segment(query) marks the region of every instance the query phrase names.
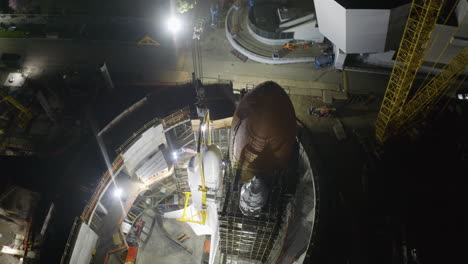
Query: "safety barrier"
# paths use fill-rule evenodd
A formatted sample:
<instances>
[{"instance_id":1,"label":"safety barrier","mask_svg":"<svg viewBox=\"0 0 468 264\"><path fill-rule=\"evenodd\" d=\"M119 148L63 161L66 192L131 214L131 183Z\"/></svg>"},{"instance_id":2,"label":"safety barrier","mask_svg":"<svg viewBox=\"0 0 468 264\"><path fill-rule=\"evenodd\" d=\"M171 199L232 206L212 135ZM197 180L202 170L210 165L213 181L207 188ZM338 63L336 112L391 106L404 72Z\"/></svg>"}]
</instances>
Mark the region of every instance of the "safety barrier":
<instances>
[{"instance_id":1,"label":"safety barrier","mask_svg":"<svg viewBox=\"0 0 468 264\"><path fill-rule=\"evenodd\" d=\"M189 106L187 106L177 111L166 117L162 120L163 127L166 128L185 119L190 118L191 111L190 110Z\"/></svg>"},{"instance_id":2,"label":"safety barrier","mask_svg":"<svg viewBox=\"0 0 468 264\"><path fill-rule=\"evenodd\" d=\"M76 238L78 236L79 224L83 223L82 222L79 217L76 217L72 226L69 236L65 245L64 251L60 262L62 264L66 263L68 256L71 252L69 252L71 245L72 247L73 242Z\"/></svg>"},{"instance_id":3,"label":"safety barrier","mask_svg":"<svg viewBox=\"0 0 468 264\"><path fill-rule=\"evenodd\" d=\"M87 222L97 203L102 193L109 182L113 174L120 168L123 163L123 158L119 155L116 159L112 164L113 165L110 169L105 172L97 188L90 201L85 208L83 212L81 217L82 221Z\"/></svg>"},{"instance_id":4,"label":"safety barrier","mask_svg":"<svg viewBox=\"0 0 468 264\"><path fill-rule=\"evenodd\" d=\"M154 119L145 124L145 125L138 130L132 134L132 136L127 139L119 148L116 149L117 153L122 153L133 140L137 137L143 132L145 131L150 127L154 126L156 123L161 121L161 119L159 118L154 118Z\"/></svg>"}]
</instances>

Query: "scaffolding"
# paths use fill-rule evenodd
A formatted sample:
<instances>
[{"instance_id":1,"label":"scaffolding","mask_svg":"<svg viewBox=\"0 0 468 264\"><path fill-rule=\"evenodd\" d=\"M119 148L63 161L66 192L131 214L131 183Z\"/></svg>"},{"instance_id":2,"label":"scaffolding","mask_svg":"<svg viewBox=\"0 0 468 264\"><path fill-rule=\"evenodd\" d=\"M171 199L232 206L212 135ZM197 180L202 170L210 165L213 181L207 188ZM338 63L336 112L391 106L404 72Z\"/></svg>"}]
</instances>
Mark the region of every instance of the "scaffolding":
<instances>
[{"instance_id":1,"label":"scaffolding","mask_svg":"<svg viewBox=\"0 0 468 264\"><path fill-rule=\"evenodd\" d=\"M219 213L220 235L220 250L226 262L224 263L265 263L268 259L273 248L278 239L280 230L282 226L285 209L290 196L287 195L285 190L280 183L270 191L268 200L259 217L247 216L243 215L239 208L240 183L235 180L238 170L226 172L224 184L224 198L222 210ZM287 171L278 170L273 177L281 177Z\"/></svg>"},{"instance_id":2,"label":"scaffolding","mask_svg":"<svg viewBox=\"0 0 468 264\"><path fill-rule=\"evenodd\" d=\"M162 120L165 135L170 145L171 150L176 152L177 158L173 160L174 174L174 180L176 185L176 189L179 196L183 196L184 192L189 192L190 190L188 184L187 165L189 160L193 155L190 154L183 151L176 151L185 148L195 150L196 146L195 141L195 136L192 130L190 115L191 113L190 108L187 106L171 114L163 119Z\"/></svg>"}]
</instances>

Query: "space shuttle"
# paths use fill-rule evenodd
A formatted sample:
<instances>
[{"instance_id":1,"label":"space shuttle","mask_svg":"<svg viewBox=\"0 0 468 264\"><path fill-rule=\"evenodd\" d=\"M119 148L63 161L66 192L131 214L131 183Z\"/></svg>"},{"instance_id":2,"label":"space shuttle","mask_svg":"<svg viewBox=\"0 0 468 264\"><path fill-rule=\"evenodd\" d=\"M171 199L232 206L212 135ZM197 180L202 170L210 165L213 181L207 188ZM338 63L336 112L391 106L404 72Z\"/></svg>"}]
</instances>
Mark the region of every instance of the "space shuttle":
<instances>
[{"instance_id":1,"label":"space shuttle","mask_svg":"<svg viewBox=\"0 0 468 264\"><path fill-rule=\"evenodd\" d=\"M200 154L193 156L190 160L187 168L188 178L188 182L190 190L190 195L186 197L186 204L191 200L191 204L184 207L184 209L165 213L163 217L176 219L187 222L197 235L212 235L214 227L217 226L217 212L217 206L214 198L220 187L220 182L222 171L222 151L215 145L213 144L206 147L202 147ZM203 179L200 172L202 166L206 190L206 194L204 194L202 181Z\"/></svg>"},{"instance_id":2,"label":"space shuttle","mask_svg":"<svg viewBox=\"0 0 468 264\"><path fill-rule=\"evenodd\" d=\"M231 153L230 162L237 168L236 179L242 185L240 191L239 209L244 215L258 217L267 200L271 187L277 183L272 172L276 169L286 166L295 148L296 140L296 118L292 103L282 87L271 81L260 84L243 97L236 108L231 127ZM165 213L164 217L186 221L197 235L212 235L209 263L214 263L219 240L218 206L215 199L216 193L220 190L223 171L222 153L216 145L201 144L209 119L205 118L200 127L197 154L190 159L187 170L188 174L188 182L191 193L187 194L184 209Z\"/></svg>"},{"instance_id":3,"label":"space shuttle","mask_svg":"<svg viewBox=\"0 0 468 264\"><path fill-rule=\"evenodd\" d=\"M218 212L218 206L216 200L216 194L221 187L221 179L223 171L222 153L218 146L214 144L209 144L211 140L202 140L210 136L207 127L209 124L209 110L200 126L198 142L197 143L197 154L190 159L187 167L188 183L190 189L190 193L186 192L184 208L179 210L168 212L163 215L166 218L171 218L186 222L191 228L197 236L204 235L212 235L210 249L210 253L209 264L214 263L214 259L218 247L219 235Z\"/></svg>"}]
</instances>

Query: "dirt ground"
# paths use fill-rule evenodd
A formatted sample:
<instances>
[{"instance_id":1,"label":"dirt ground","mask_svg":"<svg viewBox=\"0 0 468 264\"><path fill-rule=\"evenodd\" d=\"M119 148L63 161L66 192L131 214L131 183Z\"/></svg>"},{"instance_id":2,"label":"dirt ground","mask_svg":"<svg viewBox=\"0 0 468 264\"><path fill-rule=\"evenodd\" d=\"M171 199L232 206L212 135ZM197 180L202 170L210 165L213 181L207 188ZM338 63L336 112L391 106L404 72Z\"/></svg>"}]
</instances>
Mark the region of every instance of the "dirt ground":
<instances>
[{"instance_id":1,"label":"dirt ground","mask_svg":"<svg viewBox=\"0 0 468 264\"><path fill-rule=\"evenodd\" d=\"M421 130L418 138L405 136L394 140L386 145L383 154L375 156L374 123L381 103L380 98L372 95L365 95L350 94L347 101L335 101L331 106L336 108L335 118L316 117L307 113L311 106L323 106L321 98L290 95L298 121L303 126L298 135L307 139L304 145L310 156L319 185L319 208L317 234L313 239L314 245L310 251L311 263L401 263L410 250L415 250L421 263L445 263L449 260L460 263L462 245L466 245L466 240L460 232L463 228L462 219L466 219L457 208L461 208L466 197L462 182L466 175L466 161L463 155L463 146L467 145L468 123L460 105L448 107L446 111L440 112ZM340 122L343 126L347 139L338 140L332 128ZM463 109L468 110L468 105Z\"/></svg>"}]
</instances>

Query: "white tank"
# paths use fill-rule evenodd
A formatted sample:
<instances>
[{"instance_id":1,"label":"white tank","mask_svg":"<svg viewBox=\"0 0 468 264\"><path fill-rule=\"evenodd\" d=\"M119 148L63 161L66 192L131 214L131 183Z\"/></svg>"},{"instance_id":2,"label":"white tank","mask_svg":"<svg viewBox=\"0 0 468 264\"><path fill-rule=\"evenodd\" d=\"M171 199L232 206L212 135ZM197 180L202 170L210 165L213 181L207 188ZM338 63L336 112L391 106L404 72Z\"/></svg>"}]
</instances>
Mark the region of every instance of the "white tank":
<instances>
[{"instance_id":1,"label":"white tank","mask_svg":"<svg viewBox=\"0 0 468 264\"><path fill-rule=\"evenodd\" d=\"M222 171L222 153L219 148L215 145L210 145L210 146L202 148L201 153L202 157L205 180L205 184L209 189L209 193L213 193L218 190ZM199 191L199 186L201 186L201 177L199 169L199 164L198 155L194 155L189 162L188 169L187 168L188 176L188 181L189 185L192 195L192 203L197 210L201 210L201 202L202 192Z\"/></svg>"}]
</instances>

